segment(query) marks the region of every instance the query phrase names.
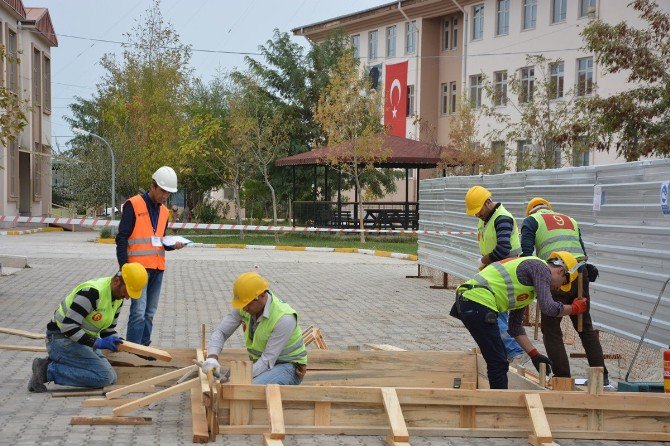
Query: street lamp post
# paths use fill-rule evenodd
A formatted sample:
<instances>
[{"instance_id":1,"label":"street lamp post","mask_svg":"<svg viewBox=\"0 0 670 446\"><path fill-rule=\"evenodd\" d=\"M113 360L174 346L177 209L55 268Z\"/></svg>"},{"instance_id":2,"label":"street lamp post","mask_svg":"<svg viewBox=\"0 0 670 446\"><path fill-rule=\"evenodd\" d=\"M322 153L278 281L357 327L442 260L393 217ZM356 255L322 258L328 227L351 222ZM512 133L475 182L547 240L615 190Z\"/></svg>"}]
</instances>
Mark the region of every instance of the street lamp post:
<instances>
[{"instance_id":1,"label":"street lamp post","mask_svg":"<svg viewBox=\"0 0 670 446\"><path fill-rule=\"evenodd\" d=\"M110 209L111 220L112 224L115 220L115 158L114 153L109 143L102 137L98 135L80 128L73 128L73 132L78 135L85 136L90 136L103 142L106 146L111 156L111 211ZM113 223L111 229L114 234L114 227Z\"/></svg>"}]
</instances>

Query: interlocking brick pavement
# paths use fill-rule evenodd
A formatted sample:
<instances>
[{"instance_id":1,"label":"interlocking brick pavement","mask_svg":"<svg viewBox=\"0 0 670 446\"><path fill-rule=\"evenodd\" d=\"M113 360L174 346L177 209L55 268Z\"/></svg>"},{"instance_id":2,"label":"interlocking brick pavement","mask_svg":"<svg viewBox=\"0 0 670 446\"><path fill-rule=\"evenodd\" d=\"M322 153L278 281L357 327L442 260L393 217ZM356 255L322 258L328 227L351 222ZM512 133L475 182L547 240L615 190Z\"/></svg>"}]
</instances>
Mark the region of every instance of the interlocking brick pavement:
<instances>
[{"instance_id":1,"label":"interlocking brick pavement","mask_svg":"<svg viewBox=\"0 0 670 446\"><path fill-rule=\"evenodd\" d=\"M200 323L206 323L209 331L229 309L230 291L233 280L238 274L255 268L270 280L272 289L300 312L302 326L318 325L331 349L366 343L385 343L412 350L464 350L475 345L463 327L447 315L453 299L453 291L429 289L428 281L404 278L416 272L415 262L354 254L280 251L220 250L188 248L178 252L169 252L158 313L155 318L154 345L165 347L194 347L200 344ZM137 414L153 417L153 424L148 426L69 426L70 417L77 415L109 415L109 408L81 408L82 398L53 398L48 394L30 394L26 389L34 352L0 351L0 445L48 445L191 444L190 399L185 395L175 396ZM60 300L77 284L87 279L113 274L117 269L113 245L93 244L93 233L42 233L19 237L0 238L0 253L28 256L30 268L10 276L0 277L0 326L42 332ZM383 437L288 436L285 445L386 445ZM412 445L525 445L526 439L413 438ZM228 445L262 444L259 436L219 436L216 443ZM0 344L42 345L41 342L0 334ZM560 440L561 445L585 444L618 445L626 442L601 441L592 442ZM242 339L239 330L226 346L242 347ZM125 329L128 310L124 308L119 326Z\"/></svg>"}]
</instances>

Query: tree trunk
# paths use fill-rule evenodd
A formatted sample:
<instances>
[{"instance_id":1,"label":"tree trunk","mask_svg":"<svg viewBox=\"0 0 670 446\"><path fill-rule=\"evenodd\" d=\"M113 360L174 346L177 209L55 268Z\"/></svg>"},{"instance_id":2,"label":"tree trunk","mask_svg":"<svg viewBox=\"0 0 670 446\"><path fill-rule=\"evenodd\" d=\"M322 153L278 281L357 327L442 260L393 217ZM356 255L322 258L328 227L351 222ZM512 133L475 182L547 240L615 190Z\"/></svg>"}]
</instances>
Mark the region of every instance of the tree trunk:
<instances>
[{"instance_id":1,"label":"tree trunk","mask_svg":"<svg viewBox=\"0 0 670 446\"><path fill-rule=\"evenodd\" d=\"M273 225L277 226L277 209L275 189L272 185L269 180L269 175L267 169L267 164L263 169L264 180L271 193L272 202L273 220Z\"/></svg>"},{"instance_id":2,"label":"tree trunk","mask_svg":"<svg viewBox=\"0 0 670 446\"><path fill-rule=\"evenodd\" d=\"M361 229L360 236L360 241L361 245L365 244L365 239L364 224L364 220L362 202L362 191L360 185L359 174L357 166L354 166L354 175L356 184L358 191L359 224L359 228Z\"/></svg>"}]
</instances>

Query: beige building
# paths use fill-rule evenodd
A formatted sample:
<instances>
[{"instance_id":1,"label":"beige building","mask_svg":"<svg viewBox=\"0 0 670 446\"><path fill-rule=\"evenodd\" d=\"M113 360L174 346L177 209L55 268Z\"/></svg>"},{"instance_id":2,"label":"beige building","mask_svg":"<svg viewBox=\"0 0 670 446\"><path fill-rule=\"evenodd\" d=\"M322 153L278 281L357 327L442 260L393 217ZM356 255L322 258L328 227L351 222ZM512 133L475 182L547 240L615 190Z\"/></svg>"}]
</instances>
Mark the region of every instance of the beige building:
<instances>
[{"instance_id":1,"label":"beige building","mask_svg":"<svg viewBox=\"0 0 670 446\"><path fill-rule=\"evenodd\" d=\"M58 45L58 43L48 10L44 8L26 8L21 0L0 0L0 42L9 54L18 56L20 62L4 60L0 64L0 84L27 102L30 108L25 111L28 121L27 125L16 137L16 141L0 141L0 215L18 215L39 216L48 215L51 211L51 61L50 49Z\"/></svg>"}]
</instances>

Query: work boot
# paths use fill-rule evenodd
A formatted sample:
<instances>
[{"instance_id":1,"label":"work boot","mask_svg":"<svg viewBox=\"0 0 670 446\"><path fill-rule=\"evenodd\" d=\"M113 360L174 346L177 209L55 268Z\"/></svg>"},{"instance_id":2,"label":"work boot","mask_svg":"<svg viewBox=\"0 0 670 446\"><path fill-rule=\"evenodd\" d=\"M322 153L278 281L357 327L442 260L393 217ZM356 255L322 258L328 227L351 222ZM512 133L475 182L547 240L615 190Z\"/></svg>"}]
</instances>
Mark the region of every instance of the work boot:
<instances>
[{"instance_id":1,"label":"work boot","mask_svg":"<svg viewBox=\"0 0 670 446\"><path fill-rule=\"evenodd\" d=\"M48 379L47 376L47 369L50 361L49 358L35 358L32 364L32 375L28 387L28 391L36 393L43 393L47 391L47 387L43 384L46 383Z\"/></svg>"}]
</instances>

